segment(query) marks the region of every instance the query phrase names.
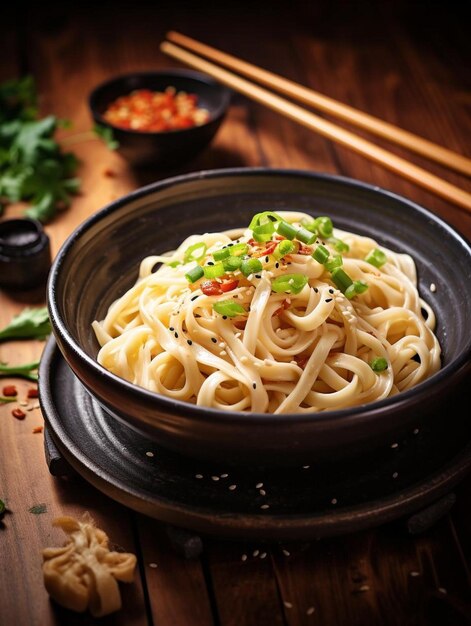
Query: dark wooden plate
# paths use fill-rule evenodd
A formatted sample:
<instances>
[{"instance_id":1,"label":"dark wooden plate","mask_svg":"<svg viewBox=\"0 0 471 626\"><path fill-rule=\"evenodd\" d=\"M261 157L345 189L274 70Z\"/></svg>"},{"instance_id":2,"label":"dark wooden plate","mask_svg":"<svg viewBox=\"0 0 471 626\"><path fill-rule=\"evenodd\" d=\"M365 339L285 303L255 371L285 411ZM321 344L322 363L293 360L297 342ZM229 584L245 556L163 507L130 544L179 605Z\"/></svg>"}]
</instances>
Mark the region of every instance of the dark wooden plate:
<instances>
[{"instance_id":1,"label":"dark wooden plate","mask_svg":"<svg viewBox=\"0 0 471 626\"><path fill-rule=\"evenodd\" d=\"M277 470L258 467L235 467L211 464L185 457L160 447L153 441L108 415L83 386L62 357L52 336L41 357L39 385L41 405L48 429L59 451L75 470L94 486L112 498L138 511L165 522L203 533L210 533L232 538L272 540L312 538L339 534L373 526L411 514L439 499L464 477L471 467L471 446L466 424L451 437L435 428L414 429L402 441L391 441L387 448L354 460L316 463L316 459L306 459L305 466Z\"/></svg>"}]
</instances>

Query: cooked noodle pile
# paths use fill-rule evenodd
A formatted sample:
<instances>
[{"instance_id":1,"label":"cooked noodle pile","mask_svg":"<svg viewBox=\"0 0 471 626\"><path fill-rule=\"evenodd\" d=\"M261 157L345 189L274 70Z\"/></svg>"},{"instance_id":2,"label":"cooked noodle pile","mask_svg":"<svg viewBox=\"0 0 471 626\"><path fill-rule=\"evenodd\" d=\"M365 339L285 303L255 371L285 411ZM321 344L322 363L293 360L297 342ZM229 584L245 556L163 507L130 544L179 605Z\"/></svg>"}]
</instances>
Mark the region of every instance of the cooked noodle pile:
<instances>
[{"instance_id":1,"label":"cooked noodle pile","mask_svg":"<svg viewBox=\"0 0 471 626\"><path fill-rule=\"evenodd\" d=\"M411 257L382 247L369 238L332 228L331 220L294 212L266 213L256 215L249 229L189 236L176 251L143 259L136 284L110 306L104 320L92 324L101 347L97 360L109 371L140 386L173 399L224 410L281 413L334 410L380 400L417 385L440 368L440 346L434 333L435 317L431 307L422 300L417 291L415 266Z\"/></svg>"}]
</instances>

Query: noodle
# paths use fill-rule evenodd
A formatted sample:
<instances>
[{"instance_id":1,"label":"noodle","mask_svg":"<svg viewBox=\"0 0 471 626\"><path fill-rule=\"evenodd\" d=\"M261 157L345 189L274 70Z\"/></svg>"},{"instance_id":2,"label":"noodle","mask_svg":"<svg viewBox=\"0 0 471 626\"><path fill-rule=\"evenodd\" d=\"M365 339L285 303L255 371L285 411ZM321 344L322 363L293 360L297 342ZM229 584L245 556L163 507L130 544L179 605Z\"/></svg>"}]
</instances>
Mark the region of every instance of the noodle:
<instances>
[{"instance_id":1,"label":"noodle","mask_svg":"<svg viewBox=\"0 0 471 626\"><path fill-rule=\"evenodd\" d=\"M415 386L440 368L440 346L434 333L435 317L432 308L421 299L417 290L415 264L410 256L379 247L375 240L335 228L327 237L315 230L308 246L297 240L301 235L282 237L281 222L297 230L314 219L307 214L292 212L273 214L259 214L251 229L191 235L174 252L143 258L136 283L109 307L105 319L92 325L101 348L96 359L107 370L135 384L176 400L224 410L279 413L314 412L345 408L381 400ZM252 262L255 271L247 275L243 267L227 270L230 263ZM382 262L364 260L373 252ZM238 248L243 253L234 261ZM321 253L328 259L316 260ZM280 255L285 248L291 252Z\"/></svg>"}]
</instances>

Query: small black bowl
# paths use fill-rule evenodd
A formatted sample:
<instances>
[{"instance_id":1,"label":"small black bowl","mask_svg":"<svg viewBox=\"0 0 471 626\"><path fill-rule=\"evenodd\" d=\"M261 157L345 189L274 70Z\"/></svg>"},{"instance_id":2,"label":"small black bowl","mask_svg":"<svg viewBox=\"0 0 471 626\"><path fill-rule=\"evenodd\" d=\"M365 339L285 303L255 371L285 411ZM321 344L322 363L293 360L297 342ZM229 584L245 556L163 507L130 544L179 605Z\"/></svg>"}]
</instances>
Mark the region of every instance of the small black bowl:
<instances>
[{"instance_id":1,"label":"small black bowl","mask_svg":"<svg viewBox=\"0 0 471 626\"><path fill-rule=\"evenodd\" d=\"M114 138L120 143L117 151L133 165L147 165L166 169L186 163L203 150L212 140L219 128L226 114L230 101L231 91L208 76L191 70L170 69L160 71L138 72L116 77L100 84L94 88L89 97L89 105L93 119L99 125L112 129ZM108 106L117 98L138 89L148 89L163 92L168 86L173 86L177 90L198 95L198 106L207 109L210 115L209 120L201 125L178 130L158 132L139 131L119 128L109 123L103 116Z\"/></svg>"},{"instance_id":2,"label":"small black bowl","mask_svg":"<svg viewBox=\"0 0 471 626\"><path fill-rule=\"evenodd\" d=\"M466 393L471 365L471 246L461 235L432 213L405 198L361 182L330 175L287 170L244 168L199 172L160 181L122 197L84 221L62 246L51 269L48 288L48 305L55 338L69 366L91 394L114 417L150 437L163 446L187 455L234 464L301 465L315 459L341 459L390 445L419 428L445 429L452 437L471 425L463 412L452 410L450 402ZM329 214L338 228L374 238L388 248L412 255L417 266L419 291L432 307L437 315L437 335L443 350L443 368L416 386L384 400L345 409L313 413L276 414L233 412L197 406L150 392L110 373L95 361L99 348L91 326L94 319L102 319L111 303L134 284L141 258L176 248L189 234L224 230L247 225L254 213L269 210L297 210L313 214Z\"/></svg>"}]
</instances>

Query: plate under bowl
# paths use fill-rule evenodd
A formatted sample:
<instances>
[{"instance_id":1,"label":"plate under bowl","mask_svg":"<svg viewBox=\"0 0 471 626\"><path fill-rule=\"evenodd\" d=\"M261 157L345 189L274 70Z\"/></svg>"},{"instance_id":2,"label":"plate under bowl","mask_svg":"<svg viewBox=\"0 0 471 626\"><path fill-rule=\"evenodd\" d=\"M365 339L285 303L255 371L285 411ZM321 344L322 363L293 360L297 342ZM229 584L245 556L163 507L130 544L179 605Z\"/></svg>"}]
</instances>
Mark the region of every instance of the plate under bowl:
<instances>
[{"instance_id":1,"label":"plate under bowl","mask_svg":"<svg viewBox=\"0 0 471 626\"><path fill-rule=\"evenodd\" d=\"M48 304L55 337L65 358L76 375L109 413L164 446L188 455L234 463L281 464L301 464L312 457L355 456L367 449L378 447L427 422L447 420L452 430L454 421L463 419L459 413L450 414L447 410L449 399L458 393L470 371L471 337L471 300L468 287L471 283L471 249L468 242L447 224L427 210L399 196L360 182L335 176L301 171L243 168L202 172L169 179L138 190L112 203L80 225L59 251L50 274L48 289ZM412 255L418 268L419 290L436 312L438 323L436 332L443 348L443 367L438 373L414 388L389 399L350 409L313 414L292 414L282 415L235 413L197 407L148 392L109 373L96 362L98 345L91 327L92 320L102 318L111 302L135 282L139 263L143 257L175 248L189 234L243 226L258 211L297 209L315 215L330 215L338 227L372 237L386 247Z\"/></svg>"}]
</instances>

